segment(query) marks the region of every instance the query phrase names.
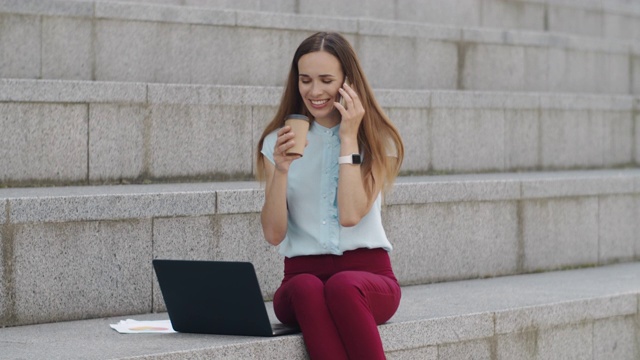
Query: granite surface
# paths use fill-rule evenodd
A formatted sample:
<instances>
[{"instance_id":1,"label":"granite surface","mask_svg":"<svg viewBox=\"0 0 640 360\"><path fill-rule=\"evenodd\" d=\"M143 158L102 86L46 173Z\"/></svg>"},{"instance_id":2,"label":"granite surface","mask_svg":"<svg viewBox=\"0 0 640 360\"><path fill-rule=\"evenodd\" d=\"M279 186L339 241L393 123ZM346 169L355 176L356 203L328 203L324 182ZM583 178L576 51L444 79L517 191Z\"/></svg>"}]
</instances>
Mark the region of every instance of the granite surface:
<instances>
[{"instance_id":1,"label":"granite surface","mask_svg":"<svg viewBox=\"0 0 640 360\"><path fill-rule=\"evenodd\" d=\"M383 215L385 230L395 249L391 255L400 283L407 285L585 266L638 259L636 212L640 211L640 200L636 190L638 169L573 172L485 174L399 178L394 190L386 200ZM5 287L5 293L12 295L59 289L52 284L35 280L43 270L33 271L52 254L57 254L60 269L66 269L72 264L83 274L101 270L96 282L120 282L128 276L140 277L134 284L147 284L144 278L153 276L152 272L135 266L136 261L147 263L154 257L167 256L248 261L255 263L265 299L269 299L279 284L282 267L281 255L264 241L260 226L259 213L264 196L260 184L255 182L224 182L216 183L8 189L0 189L0 199L4 204L4 220L11 223L2 225L4 248L24 260L4 264L5 269L21 276L5 279L20 279L19 287ZM68 306L70 297L61 295L53 313L20 294L19 303L13 303L12 314L21 309L19 321L25 323L77 318ZM137 240L124 250L116 243L109 245L111 252L95 252L107 241L120 241L127 226L133 226L130 235ZM158 296L145 286L133 285L142 290L138 297L142 305L163 309ZM83 278L64 273L65 284L82 292L93 292L92 283L82 283ZM132 270L120 273L121 265L114 267L112 257L122 252L133 256ZM77 252L94 254L97 258L89 264L72 260ZM102 315L109 308L98 302L90 301L83 305ZM153 230L144 231L139 227L150 220ZM539 195L531 197L531 185L536 184Z\"/></svg>"},{"instance_id":2,"label":"granite surface","mask_svg":"<svg viewBox=\"0 0 640 360\"><path fill-rule=\"evenodd\" d=\"M583 197L576 199L571 198L563 199L544 199L529 201L523 204L521 213L523 246L523 266L526 271L534 271L582 265L598 264L598 256L599 231L598 224L598 197Z\"/></svg>"},{"instance_id":3,"label":"granite surface","mask_svg":"<svg viewBox=\"0 0 640 360\"><path fill-rule=\"evenodd\" d=\"M152 244L148 241L151 228L151 220L129 220L128 221L82 222L62 224L15 225L13 237L11 267L13 272L10 283L13 310L7 324L27 324L87 318L88 313L93 317L113 316L120 314L151 312L151 263L140 259L151 258Z\"/></svg>"},{"instance_id":4,"label":"granite surface","mask_svg":"<svg viewBox=\"0 0 640 360\"><path fill-rule=\"evenodd\" d=\"M41 106L13 102L0 104L0 126L3 130L1 135L2 153L0 157L0 166L3 170L0 176L0 182L10 182L14 179L24 178L39 181L73 181L86 175L87 171L87 151L88 109L86 105L80 104L48 104Z\"/></svg>"},{"instance_id":5,"label":"granite surface","mask_svg":"<svg viewBox=\"0 0 640 360\"><path fill-rule=\"evenodd\" d=\"M640 263L631 263L596 268L416 286L403 288L403 297L399 310L389 323L379 327L386 351L391 359L406 359L409 354L424 354L443 353L461 355L486 351L490 340L496 335L497 343L495 350L500 357L516 356L521 357L534 353L574 356L580 354L600 360L614 353L622 359L631 359L639 356L633 317L637 316L640 278ZM111 318L0 329L0 348L7 359L46 357L52 359L125 359L137 357L147 359L224 358L241 355L246 358L283 357L304 359L306 355L300 335L271 338L182 334L156 335L120 335L107 326L125 318L146 319L167 319L167 314L157 314L122 316ZM613 330L629 332L621 337L611 338ZM267 304L270 315L274 321L271 304ZM525 325L525 332L515 331Z\"/></svg>"},{"instance_id":6,"label":"granite surface","mask_svg":"<svg viewBox=\"0 0 640 360\"><path fill-rule=\"evenodd\" d=\"M29 1L22 5L15 1L4 0L0 6L5 9L0 49L8 49L2 76L8 78L56 78L89 80L281 86L288 63L281 53L291 53L302 39L316 31L330 28L344 33L354 44L366 71L382 75L370 78L374 87L408 89L440 88L474 90L512 90L623 94L638 86L633 76L636 64L632 59L636 49L629 41L601 37L569 36L565 32L583 32L560 27L558 32L533 32L519 30L499 30L480 26L481 6L467 0L456 0L446 4L431 2L424 4L403 1L396 19L381 20L364 17L326 16L301 10L302 4L297 5L298 13L245 11L232 8L207 8L107 1L83 2L77 5L79 13L74 13L72 2L59 1L48 7ZM439 14L449 25L429 25L411 20L407 8L415 14ZM57 50L56 44L67 39L75 50L66 53ZM585 13L579 9L552 6L554 16L563 11ZM516 18L520 11L498 9ZM57 15L40 23L39 16ZM475 19L457 23L468 15ZM603 13L595 12L600 21L604 21ZM531 3L521 9L531 12ZM69 59L70 52L78 56ZM458 2L465 5L450 7Z\"/></svg>"},{"instance_id":7,"label":"granite surface","mask_svg":"<svg viewBox=\"0 0 640 360\"><path fill-rule=\"evenodd\" d=\"M12 223L124 219L143 217L190 216L220 214L251 213L260 211L263 199L262 184L255 182L215 182L211 183L197 183L75 187L27 188L0 189L0 200L9 200ZM576 197L587 197L636 194L640 188L640 172L635 169L566 171L548 172L477 174L399 177L393 189L384 200L387 205L400 205L476 201L498 201Z\"/></svg>"},{"instance_id":8,"label":"granite surface","mask_svg":"<svg viewBox=\"0 0 640 360\"><path fill-rule=\"evenodd\" d=\"M2 182L11 186L90 184L153 181L193 181L247 179L255 172L255 149L262 130L273 115L282 89L278 87L150 84L46 80L0 80L0 100L6 100L4 116L0 121L14 133L19 132L26 135L4 139L12 145L4 161L6 170ZM401 170L409 174L431 172L467 173L472 172L551 170L632 166L638 161L633 96L556 95L552 100L547 95L535 93L520 94L484 92L382 90L377 92L381 104L394 122L405 142L405 160ZM20 155L44 153L32 162L21 161ZM78 120L88 124L76 127Z\"/></svg>"}]
</instances>

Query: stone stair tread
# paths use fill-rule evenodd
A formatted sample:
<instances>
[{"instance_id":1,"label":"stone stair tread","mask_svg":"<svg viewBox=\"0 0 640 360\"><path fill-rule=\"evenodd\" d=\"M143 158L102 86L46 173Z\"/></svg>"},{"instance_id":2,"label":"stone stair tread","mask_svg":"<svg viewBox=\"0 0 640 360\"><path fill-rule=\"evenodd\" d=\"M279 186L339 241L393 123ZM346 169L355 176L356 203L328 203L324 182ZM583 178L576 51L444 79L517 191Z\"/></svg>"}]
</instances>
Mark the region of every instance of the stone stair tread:
<instances>
[{"instance_id":1,"label":"stone stair tread","mask_svg":"<svg viewBox=\"0 0 640 360\"><path fill-rule=\"evenodd\" d=\"M76 103L183 104L278 106L283 89L282 86L166 83L89 80L0 78L0 102L49 103ZM544 108L573 109L630 110L640 102L640 96L632 94L587 93L493 90L420 89L373 88L379 104L384 107L423 107L464 108L484 107L507 108Z\"/></svg>"},{"instance_id":2,"label":"stone stair tread","mask_svg":"<svg viewBox=\"0 0 640 360\"><path fill-rule=\"evenodd\" d=\"M47 198L71 196L79 196L136 195L219 191L235 191L239 192L261 190L261 184L256 181L221 181L219 182L163 183L116 185L102 185L80 186L5 188L0 188L0 200L24 198ZM622 168L616 169L570 170L556 171L510 172L437 175L402 176L396 177L396 186L406 186L425 183L437 184L448 183L473 183L542 181L553 182L591 180L604 180L614 178L629 178L637 180L640 175L640 168ZM628 191L633 192L633 186Z\"/></svg>"},{"instance_id":3,"label":"stone stair tread","mask_svg":"<svg viewBox=\"0 0 640 360\"><path fill-rule=\"evenodd\" d=\"M583 322L637 314L640 297L640 261L599 267L422 285L404 287L401 306L390 322L379 327L386 351L390 353L411 348L433 346L452 342L479 339L503 334L577 324ZM269 351L270 358L304 358L301 335L270 338L184 334L141 335L122 335L109 328L109 324L128 318L140 320L166 319L168 314L160 313L13 327L0 329L0 349L5 359L39 358L56 359L127 359L139 357L146 359L225 358L231 354L245 358L259 358L263 351ZM273 321L272 303L266 303Z\"/></svg>"},{"instance_id":4,"label":"stone stair tread","mask_svg":"<svg viewBox=\"0 0 640 360\"><path fill-rule=\"evenodd\" d=\"M263 202L263 192L260 183L253 181L232 181L228 182L86 186L23 188L10 188L0 189L0 224L7 222L18 223L125 219L133 217L174 216L196 216L203 215L259 212ZM386 199L386 204L422 204L440 202L506 200L611 194L631 194L640 192L640 168L567 171L472 174L421 176L403 176L398 178L393 190Z\"/></svg>"}]
</instances>

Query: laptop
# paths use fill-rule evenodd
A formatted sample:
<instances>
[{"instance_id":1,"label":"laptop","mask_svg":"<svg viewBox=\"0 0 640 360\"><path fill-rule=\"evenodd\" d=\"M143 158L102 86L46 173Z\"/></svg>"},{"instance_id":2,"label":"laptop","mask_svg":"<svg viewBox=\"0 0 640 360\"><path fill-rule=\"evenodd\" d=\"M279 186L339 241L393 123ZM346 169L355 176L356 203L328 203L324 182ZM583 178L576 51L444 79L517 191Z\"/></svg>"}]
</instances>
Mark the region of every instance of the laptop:
<instances>
[{"instance_id":1,"label":"laptop","mask_svg":"<svg viewBox=\"0 0 640 360\"><path fill-rule=\"evenodd\" d=\"M154 259L153 264L173 329L178 332L208 334L260 336L275 336L298 333L300 329L280 324L271 324L253 264L248 262L200 261Z\"/></svg>"}]
</instances>

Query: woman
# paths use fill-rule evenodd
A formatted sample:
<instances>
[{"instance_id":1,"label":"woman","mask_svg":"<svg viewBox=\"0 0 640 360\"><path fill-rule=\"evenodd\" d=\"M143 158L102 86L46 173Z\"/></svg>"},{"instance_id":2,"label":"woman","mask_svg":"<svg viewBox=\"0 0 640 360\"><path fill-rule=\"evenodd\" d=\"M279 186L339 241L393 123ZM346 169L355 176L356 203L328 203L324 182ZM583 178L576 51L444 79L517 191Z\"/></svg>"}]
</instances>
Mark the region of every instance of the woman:
<instances>
[{"instance_id":1,"label":"woman","mask_svg":"<svg viewBox=\"0 0 640 360\"><path fill-rule=\"evenodd\" d=\"M264 203L261 218L265 238L271 245L279 245L279 252L285 256L285 276L274 297L274 309L279 320L286 324L296 324L301 328L310 359L385 359L377 325L386 322L396 312L400 299L400 288L392 270L388 254L392 248L382 226L380 214L382 193L391 187L402 163L404 148L398 132L377 103L354 51L346 39L336 33L321 32L313 35L302 42L295 53L279 109L263 133L258 146L257 167L258 178L266 182ZM290 126L284 126L285 116L298 112L309 117L311 122L303 158L285 154L295 144ZM344 106L337 101L341 96L344 101Z\"/></svg>"}]
</instances>

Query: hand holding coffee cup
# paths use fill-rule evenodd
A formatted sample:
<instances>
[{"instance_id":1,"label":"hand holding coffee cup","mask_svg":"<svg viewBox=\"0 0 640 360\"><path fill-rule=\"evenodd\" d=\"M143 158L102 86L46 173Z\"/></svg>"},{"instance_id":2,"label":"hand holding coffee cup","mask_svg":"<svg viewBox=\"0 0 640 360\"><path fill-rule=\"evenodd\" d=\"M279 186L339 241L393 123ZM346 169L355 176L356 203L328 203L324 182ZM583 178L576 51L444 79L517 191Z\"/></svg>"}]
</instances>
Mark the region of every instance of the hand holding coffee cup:
<instances>
[{"instance_id":1,"label":"hand holding coffee cup","mask_svg":"<svg viewBox=\"0 0 640 360\"><path fill-rule=\"evenodd\" d=\"M309 120L307 116L300 114L290 114L285 119L285 125L291 127L291 130L294 134L294 146L286 151L286 155L292 156L296 155L302 158L306 144L307 135L309 128Z\"/></svg>"}]
</instances>

